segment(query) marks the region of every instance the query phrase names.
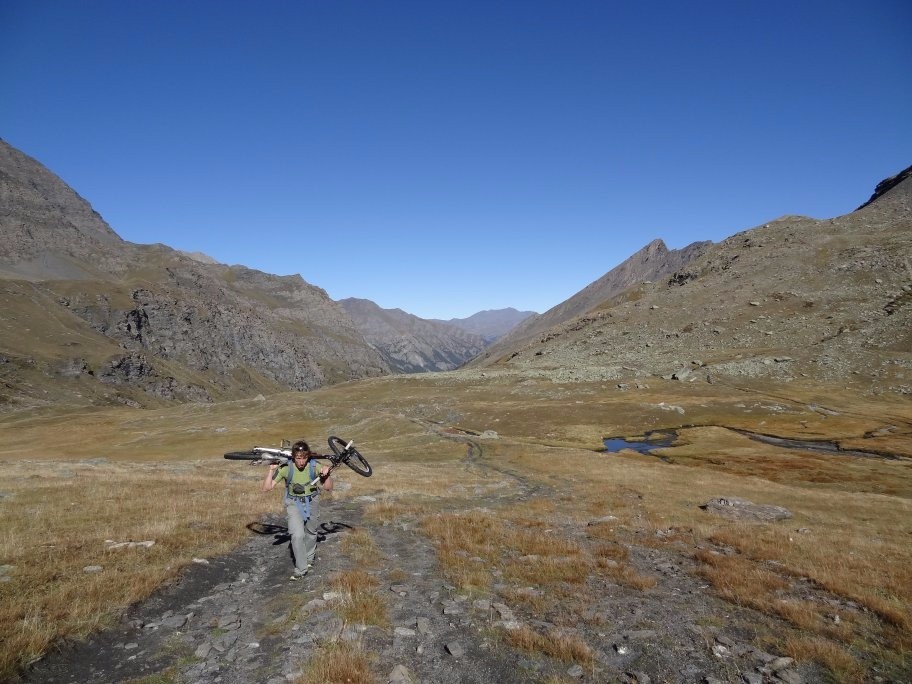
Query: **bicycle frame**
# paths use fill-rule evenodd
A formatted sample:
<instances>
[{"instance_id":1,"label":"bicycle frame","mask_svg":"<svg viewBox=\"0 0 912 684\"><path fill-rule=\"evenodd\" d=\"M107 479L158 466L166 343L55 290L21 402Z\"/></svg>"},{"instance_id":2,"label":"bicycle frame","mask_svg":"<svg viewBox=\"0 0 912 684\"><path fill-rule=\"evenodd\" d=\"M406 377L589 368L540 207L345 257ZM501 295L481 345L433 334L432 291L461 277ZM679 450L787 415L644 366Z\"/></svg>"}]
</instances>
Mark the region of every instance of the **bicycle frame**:
<instances>
[{"instance_id":1,"label":"bicycle frame","mask_svg":"<svg viewBox=\"0 0 912 684\"><path fill-rule=\"evenodd\" d=\"M309 484L314 485L325 480L327 476L341 464L346 465L360 475L367 477L372 474L372 469L367 461L354 447L354 440L347 442L335 436L330 436L328 442L333 454L319 454L311 452L308 457L317 460L329 460L331 464L327 470L326 476L320 475ZM269 447L255 446L248 451L226 453L225 458L236 460L248 460L252 466L264 463L283 465L290 463L293 457L293 450L287 441L283 440L281 447Z\"/></svg>"},{"instance_id":2,"label":"bicycle frame","mask_svg":"<svg viewBox=\"0 0 912 684\"><path fill-rule=\"evenodd\" d=\"M261 460L252 462L253 464L264 463L275 463L281 466L289 464L292 459L292 452L291 448L286 448L264 447L255 446L251 450L261 455ZM327 476L342 463L335 455L312 454L311 457L319 460L328 459L331 463ZM321 476L317 476L309 485L315 485L321 481ZM353 439L347 446L346 449L354 445Z\"/></svg>"}]
</instances>

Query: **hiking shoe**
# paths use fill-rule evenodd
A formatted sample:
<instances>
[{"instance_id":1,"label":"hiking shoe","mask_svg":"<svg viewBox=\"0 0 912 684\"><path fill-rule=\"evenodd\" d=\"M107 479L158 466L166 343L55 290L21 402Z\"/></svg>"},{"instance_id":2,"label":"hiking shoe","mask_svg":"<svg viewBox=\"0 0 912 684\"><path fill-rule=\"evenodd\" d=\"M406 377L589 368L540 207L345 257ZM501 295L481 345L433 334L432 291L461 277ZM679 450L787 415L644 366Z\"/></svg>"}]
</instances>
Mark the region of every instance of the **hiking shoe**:
<instances>
[{"instance_id":1,"label":"hiking shoe","mask_svg":"<svg viewBox=\"0 0 912 684\"><path fill-rule=\"evenodd\" d=\"M307 570L301 572L296 571L291 575L290 580L295 581L303 579L307 574ZM309 566L308 569L309 571Z\"/></svg>"}]
</instances>

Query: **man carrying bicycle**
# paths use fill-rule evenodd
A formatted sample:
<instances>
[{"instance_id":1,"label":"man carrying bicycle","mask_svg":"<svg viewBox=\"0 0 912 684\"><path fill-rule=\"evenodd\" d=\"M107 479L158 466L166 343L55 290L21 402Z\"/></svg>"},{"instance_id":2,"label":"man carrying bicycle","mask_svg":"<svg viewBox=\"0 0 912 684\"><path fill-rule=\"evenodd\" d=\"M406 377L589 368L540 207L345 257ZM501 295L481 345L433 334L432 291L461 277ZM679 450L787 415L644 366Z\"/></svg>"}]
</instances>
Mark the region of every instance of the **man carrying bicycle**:
<instances>
[{"instance_id":1,"label":"man carrying bicycle","mask_svg":"<svg viewBox=\"0 0 912 684\"><path fill-rule=\"evenodd\" d=\"M322 482L322 490L332 491L333 482L329 475L330 469L327 465L322 466L318 477L316 460L320 456L309 450L308 444L304 441L296 441L292 447L292 460L280 467L275 463L270 465L262 486L262 491L267 492L275 488L279 481L285 481L285 492L284 503L286 508L288 528L291 539L291 547L294 557L295 569L290 579L294 581L304 577L313 563L316 550L317 534L315 526L313 530L308 528L308 521L317 518L314 498L320 493L320 486L314 482Z\"/></svg>"}]
</instances>

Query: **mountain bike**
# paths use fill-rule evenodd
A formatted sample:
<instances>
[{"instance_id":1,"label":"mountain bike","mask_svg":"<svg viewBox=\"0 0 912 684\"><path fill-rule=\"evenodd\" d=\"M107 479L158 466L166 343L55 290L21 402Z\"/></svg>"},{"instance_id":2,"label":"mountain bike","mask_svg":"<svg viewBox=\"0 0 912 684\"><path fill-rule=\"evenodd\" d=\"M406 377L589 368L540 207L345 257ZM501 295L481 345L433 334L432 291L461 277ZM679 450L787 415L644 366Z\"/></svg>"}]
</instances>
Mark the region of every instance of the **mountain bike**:
<instances>
[{"instance_id":1,"label":"mountain bike","mask_svg":"<svg viewBox=\"0 0 912 684\"><path fill-rule=\"evenodd\" d=\"M361 476L368 477L372 475L372 468L368 462L354 446L354 441L347 441L335 436L330 436L327 441L333 454L311 454L314 458L331 461L330 472L340 465L344 464ZM224 458L230 460L242 460L249 461L251 465L270 464L287 465L291 460L292 456L291 445L287 440L283 440L281 447L265 447L255 446L248 451L229 452L224 454ZM322 479L318 476L311 484L315 485Z\"/></svg>"}]
</instances>

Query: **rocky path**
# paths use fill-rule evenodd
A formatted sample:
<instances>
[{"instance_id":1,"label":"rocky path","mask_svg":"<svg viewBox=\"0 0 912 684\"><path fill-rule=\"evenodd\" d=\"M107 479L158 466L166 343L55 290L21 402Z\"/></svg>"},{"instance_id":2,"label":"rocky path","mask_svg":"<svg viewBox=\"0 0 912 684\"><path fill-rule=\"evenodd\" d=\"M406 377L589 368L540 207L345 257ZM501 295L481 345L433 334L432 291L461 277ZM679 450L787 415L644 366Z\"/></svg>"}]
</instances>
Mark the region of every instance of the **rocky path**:
<instances>
[{"instance_id":1,"label":"rocky path","mask_svg":"<svg viewBox=\"0 0 912 684\"><path fill-rule=\"evenodd\" d=\"M280 518L253 527L261 531L237 552L191 568L182 578L127 614L120 625L81 644L66 647L37 664L22 680L26 682L202 682L280 684L302 676L320 643L355 642L372 655L371 668L379 682L513 682L542 680L600 682L798 682L818 679L810 669L801 673L789 659L759 651L751 645L757 616L715 599L691 572L684 558L647 546L631 548L631 562L658 578L658 586L645 592L608 583L579 588L589 605L583 625L560 624L559 605L536 613L521 605L510 606L498 598L479 599L461 595L440 576L431 544L407 523L371 526L368 531L384 557L383 569L372 570L387 601L390 625L382 627L346 624L335 609L346 598L326 586L330 574L353 567L338 545L343 536L362 525L360 503L336 501L324 506L322 517L325 537L318 547L318 563L303 582L289 582L290 563ZM596 656L588 667L507 646L502 634L525 624L541 633L557 631L582 637Z\"/></svg>"},{"instance_id":2,"label":"rocky path","mask_svg":"<svg viewBox=\"0 0 912 684\"><path fill-rule=\"evenodd\" d=\"M302 582L289 582L290 563L284 518L276 517L251 524L252 538L236 552L190 568L181 578L126 614L119 625L80 644L65 646L38 663L23 677L22 682L138 682L143 684L293 682L303 677L324 644L354 643L370 656L370 668L377 682L615 682L744 682L749 683L819 681L821 672L755 648L759 624L769 630L769 619L719 600L696 574L693 560L677 550L645 541L628 545L628 562L639 574L656 579L655 587L635 589L601 575L569 589L576 595L555 599L535 587L513 587L497 582L488 597L464 596L441 575L433 546L407 515L387 524L363 521L364 496L353 500L328 499L320 506L322 535L315 567ZM389 622L381 627L346 622L341 615L348 596L329 585L334 574L363 568L375 579ZM585 666L540 648L522 649L508 645L510 632L524 630L581 640L590 648L591 658ZM516 485L482 502L494 508L548 494L544 488L502 471ZM345 552L343 538L359 529L366 531L381 560L363 567ZM482 467L480 444L462 436L467 445L466 468ZM587 532L575 525L557 526L548 533L585 542ZM575 602L574 611L567 613L565 600ZM530 600L507 601L520 595Z\"/></svg>"}]
</instances>

